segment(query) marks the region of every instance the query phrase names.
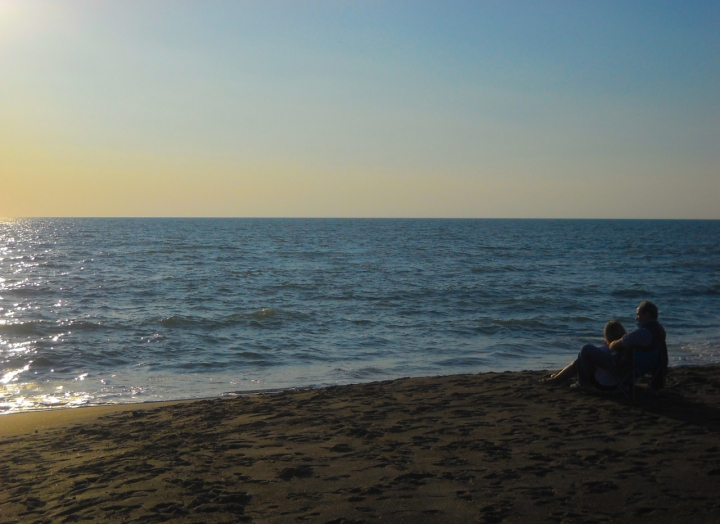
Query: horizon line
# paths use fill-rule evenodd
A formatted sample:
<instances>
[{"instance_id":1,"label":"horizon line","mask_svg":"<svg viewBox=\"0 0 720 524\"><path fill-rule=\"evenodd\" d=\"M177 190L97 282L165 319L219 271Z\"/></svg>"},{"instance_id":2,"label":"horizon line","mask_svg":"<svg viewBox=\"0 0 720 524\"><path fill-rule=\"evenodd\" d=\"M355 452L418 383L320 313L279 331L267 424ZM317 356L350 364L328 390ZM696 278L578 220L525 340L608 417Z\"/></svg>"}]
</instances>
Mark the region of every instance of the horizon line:
<instances>
[{"instance_id":1,"label":"horizon line","mask_svg":"<svg viewBox=\"0 0 720 524\"><path fill-rule=\"evenodd\" d=\"M30 216L0 217L0 220L41 219L154 219L161 220L165 219L174 220L191 219L212 220L220 220L224 219L231 220L245 219L252 220L381 220L529 220L596 220L619 221L719 221L720 218L639 218L598 217L391 217L325 216L199 216L129 216L91 216Z\"/></svg>"}]
</instances>

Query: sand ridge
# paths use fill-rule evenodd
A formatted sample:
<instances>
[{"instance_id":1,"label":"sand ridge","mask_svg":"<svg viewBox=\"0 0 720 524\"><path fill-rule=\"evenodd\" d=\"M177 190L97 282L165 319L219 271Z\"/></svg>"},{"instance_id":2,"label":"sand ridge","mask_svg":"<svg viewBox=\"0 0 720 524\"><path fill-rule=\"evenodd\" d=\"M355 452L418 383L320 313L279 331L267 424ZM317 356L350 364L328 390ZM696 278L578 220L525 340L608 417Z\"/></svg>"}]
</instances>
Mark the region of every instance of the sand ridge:
<instances>
[{"instance_id":1,"label":"sand ridge","mask_svg":"<svg viewBox=\"0 0 720 524\"><path fill-rule=\"evenodd\" d=\"M0 437L0 522L249 522L264 523L479 522L720 522L720 365L671 369L667 391L661 398L632 401L539 385L543 372L499 373L423 378L191 402L114 412L74 425Z\"/></svg>"}]
</instances>

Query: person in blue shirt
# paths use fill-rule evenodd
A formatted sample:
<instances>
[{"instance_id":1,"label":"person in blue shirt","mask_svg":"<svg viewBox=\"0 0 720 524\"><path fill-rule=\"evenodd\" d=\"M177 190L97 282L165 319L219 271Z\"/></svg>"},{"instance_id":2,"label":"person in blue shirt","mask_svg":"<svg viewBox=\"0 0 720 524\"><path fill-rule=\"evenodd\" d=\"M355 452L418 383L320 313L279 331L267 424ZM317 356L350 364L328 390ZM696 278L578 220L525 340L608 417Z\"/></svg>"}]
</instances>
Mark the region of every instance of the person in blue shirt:
<instances>
[{"instance_id":1,"label":"person in blue shirt","mask_svg":"<svg viewBox=\"0 0 720 524\"><path fill-rule=\"evenodd\" d=\"M652 385L653 389L660 389L664 386L668 360L665 331L658 321L658 307L650 301L642 301L636 311L637 329L610 344L610 352L601 350L591 345L583 346L578 356L577 363L577 373L578 379L577 386L581 388L592 389L593 385L593 378L598 368L609 369L622 373L630 360L628 357L632 351L641 351L648 352L659 351L661 371L655 378Z\"/></svg>"}]
</instances>

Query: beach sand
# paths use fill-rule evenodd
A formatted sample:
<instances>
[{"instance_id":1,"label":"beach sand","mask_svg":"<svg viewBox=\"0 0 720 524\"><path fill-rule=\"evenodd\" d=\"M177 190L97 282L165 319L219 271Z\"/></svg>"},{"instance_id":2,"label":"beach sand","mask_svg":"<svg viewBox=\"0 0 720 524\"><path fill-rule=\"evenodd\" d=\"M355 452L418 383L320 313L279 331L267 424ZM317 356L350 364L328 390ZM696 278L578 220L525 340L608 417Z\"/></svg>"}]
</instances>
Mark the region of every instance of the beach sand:
<instances>
[{"instance_id":1,"label":"beach sand","mask_svg":"<svg viewBox=\"0 0 720 524\"><path fill-rule=\"evenodd\" d=\"M634 401L539 385L543 372L500 373L405 379L386 382L168 404L82 409L2 416L0 424L0 522L236 522L389 523L610 522L720 522L720 366L672 368L663 397Z\"/></svg>"}]
</instances>

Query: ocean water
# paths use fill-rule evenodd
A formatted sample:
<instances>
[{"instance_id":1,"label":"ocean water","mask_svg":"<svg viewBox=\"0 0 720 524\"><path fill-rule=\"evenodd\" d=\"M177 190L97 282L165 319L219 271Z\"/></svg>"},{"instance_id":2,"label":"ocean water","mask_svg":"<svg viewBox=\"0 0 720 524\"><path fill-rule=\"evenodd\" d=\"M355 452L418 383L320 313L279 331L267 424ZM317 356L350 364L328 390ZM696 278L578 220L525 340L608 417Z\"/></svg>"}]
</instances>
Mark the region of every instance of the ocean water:
<instances>
[{"instance_id":1,"label":"ocean water","mask_svg":"<svg viewBox=\"0 0 720 524\"><path fill-rule=\"evenodd\" d=\"M635 309L643 298L657 302L668 337L671 365L720 363L720 221L287 219L19 219L0 222L0 413L81 405L196 398L256 390L341 384L415 376L491 371L556 368L572 360L583 343L600 342L604 322L616 318L632 329Z\"/></svg>"}]
</instances>

